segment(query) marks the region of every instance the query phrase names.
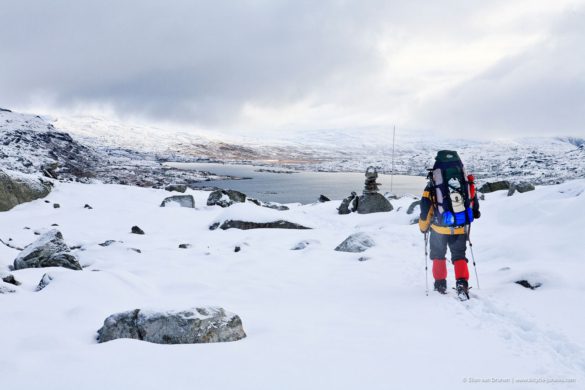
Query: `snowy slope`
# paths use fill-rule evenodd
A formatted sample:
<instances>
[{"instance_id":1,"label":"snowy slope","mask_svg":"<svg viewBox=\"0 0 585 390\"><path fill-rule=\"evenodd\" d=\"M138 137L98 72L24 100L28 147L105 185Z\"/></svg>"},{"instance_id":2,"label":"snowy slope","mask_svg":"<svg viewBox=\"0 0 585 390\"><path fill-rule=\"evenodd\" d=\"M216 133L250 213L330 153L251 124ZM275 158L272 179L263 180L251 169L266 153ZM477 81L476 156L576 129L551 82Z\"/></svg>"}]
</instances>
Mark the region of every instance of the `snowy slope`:
<instances>
[{"instance_id":1,"label":"snowy slope","mask_svg":"<svg viewBox=\"0 0 585 390\"><path fill-rule=\"evenodd\" d=\"M64 180L88 181L97 180L109 183L133 184L143 186L162 186L171 182L184 182L205 180L218 177L212 174L192 171L188 172L165 169L152 151L140 150L141 144L125 147L108 145L106 141L94 137L89 141L85 138L62 131L51 124L48 118L18 113L0 109L0 169L18 171L26 173L43 173L49 177Z\"/></svg>"},{"instance_id":2,"label":"snowy slope","mask_svg":"<svg viewBox=\"0 0 585 390\"><path fill-rule=\"evenodd\" d=\"M13 294L0 294L0 377L7 388L80 389L183 388L220 389L469 389L469 382L499 380L498 389L581 389L585 380L585 317L581 310L585 294L584 266L580 242L585 206L585 180L577 180L506 198L505 193L490 193L482 204L482 218L472 226L481 290L472 275L472 300L464 304L451 295L425 294L424 252L422 236L404 211L412 199L395 200L395 212L366 215L336 215L337 202L291 207L290 211L278 212L248 204L226 209L204 206L208 193L192 191L198 209L157 207L168 192L119 185L59 183L49 199L62 205L58 210L40 200L22 205L1 215L0 238L21 247L36 239L32 231L47 229L57 222L68 244L83 246L76 251L85 270L76 272L64 269L33 269L11 272L22 283ZM163 346L129 339L96 344L96 332L110 313L142 307L179 308L215 304L241 315L248 338L234 343ZM208 230L210 223L236 217L251 220L285 219L311 226L314 230ZM353 232L367 232L378 245L361 254L339 253L332 249ZM5 273L19 251L0 245L0 269ZM40 293L33 290L46 271L55 279ZM531 291L514 283L521 278L543 286ZM129 234L132 225L143 227L145 236ZM290 250L303 239L311 243L305 250ZM108 239L123 241L107 247L96 245ZM191 249L177 249L180 243L192 243ZM82 208L85 202L93 206L93 211ZM544 385L536 381L554 381Z\"/></svg>"}]
</instances>

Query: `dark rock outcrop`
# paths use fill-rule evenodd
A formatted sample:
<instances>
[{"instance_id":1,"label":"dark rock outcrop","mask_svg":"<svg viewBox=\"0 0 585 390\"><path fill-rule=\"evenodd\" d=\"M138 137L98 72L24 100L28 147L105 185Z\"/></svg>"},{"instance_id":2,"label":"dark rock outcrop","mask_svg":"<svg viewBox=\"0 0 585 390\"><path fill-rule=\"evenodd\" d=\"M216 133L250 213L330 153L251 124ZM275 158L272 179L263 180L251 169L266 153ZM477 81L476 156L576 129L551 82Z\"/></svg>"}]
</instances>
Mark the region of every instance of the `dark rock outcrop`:
<instances>
[{"instance_id":1,"label":"dark rock outcrop","mask_svg":"<svg viewBox=\"0 0 585 390\"><path fill-rule=\"evenodd\" d=\"M478 191L482 193L489 193L502 190L509 190L511 185L510 181L504 180L503 181L491 182L486 183L481 186Z\"/></svg>"},{"instance_id":2,"label":"dark rock outcrop","mask_svg":"<svg viewBox=\"0 0 585 390\"><path fill-rule=\"evenodd\" d=\"M318 201L322 203L327 202L328 202L332 199L330 199L326 196L321 194L318 200Z\"/></svg>"},{"instance_id":3,"label":"dark rock outcrop","mask_svg":"<svg viewBox=\"0 0 585 390\"><path fill-rule=\"evenodd\" d=\"M363 252L372 247L375 246L374 240L366 234L362 232L359 232L351 235L335 248L336 251L351 252L357 253L359 252Z\"/></svg>"},{"instance_id":4,"label":"dark rock outcrop","mask_svg":"<svg viewBox=\"0 0 585 390\"><path fill-rule=\"evenodd\" d=\"M311 228L287 221L281 220L270 222L261 223L257 222L252 222L233 220L228 220L221 223L216 223L210 226L210 230L214 230L218 228L225 230L234 228L243 230L258 229L262 229L266 228L271 229L311 229Z\"/></svg>"},{"instance_id":5,"label":"dark rock outcrop","mask_svg":"<svg viewBox=\"0 0 585 390\"><path fill-rule=\"evenodd\" d=\"M41 235L39 239L25 247L14 261L14 270L29 268L62 267L74 270L80 270L82 269L76 257L70 253L70 248L66 245L62 235L58 230L54 229Z\"/></svg>"},{"instance_id":6,"label":"dark rock outcrop","mask_svg":"<svg viewBox=\"0 0 585 390\"><path fill-rule=\"evenodd\" d=\"M245 194L238 191L232 190L216 190L211 193L208 198L207 203L208 206L212 206L217 205L221 207L228 207L235 203L244 203L247 197Z\"/></svg>"},{"instance_id":7,"label":"dark rock outcrop","mask_svg":"<svg viewBox=\"0 0 585 390\"><path fill-rule=\"evenodd\" d=\"M192 195L177 195L175 196L167 197L161 203L160 207L167 207L172 205L189 208L195 208L195 203L194 199Z\"/></svg>"},{"instance_id":8,"label":"dark rock outcrop","mask_svg":"<svg viewBox=\"0 0 585 390\"><path fill-rule=\"evenodd\" d=\"M520 285L526 288L532 289L533 290L542 286L542 284L538 282L534 283L530 283L529 281L525 280L519 280L515 282L515 283Z\"/></svg>"},{"instance_id":9,"label":"dark rock outcrop","mask_svg":"<svg viewBox=\"0 0 585 390\"><path fill-rule=\"evenodd\" d=\"M183 184L172 184L165 187L165 190L171 192L176 192L185 193L187 189L187 186Z\"/></svg>"},{"instance_id":10,"label":"dark rock outcrop","mask_svg":"<svg viewBox=\"0 0 585 390\"><path fill-rule=\"evenodd\" d=\"M40 119L35 123L27 122L26 128L7 130L0 133L0 150L3 146L6 153L16 161L10 168L28 173L42 173L45 177L64 179L86 179L94 177L96 165L104 162L101 153L74 140L69 134L55 130L52 124Z\"/></svg>"},{"instance_id":11,"label":"dark rock outcrop","mask_svg":"<svg viewBox=\"0 0 585 390\"><path fill-rule=\"evenodd\" d=\"M145 233L140 227L136 226L132 226L131 231L131 233L135 234L144 235Z\"/></svg>"},{"instance_id":12,"label":"dark rock outcrop","mask_svg":"<svg viewBox=\"0 0 585 390\"><path fill-rule=\"evenodd\" d=\"M21 285L21 283L15 279L13 275L11 274L3 276L2 275L1 279L3 282L17 286Z\"/></svg>"},{"instance_id":13,"label":"dark rock outcrop","mask_svg":"<svg viewBox=\"0 0 585 390\"><path fill-rule=\"evenodd\" d=\"M0 211L7 211L19 204L45 197L51 192L51 183L43 181L39 179L29 179L23 176L16 176L10 175L0 169Z\"/></svg>"},{"instance_id":14,"label":"dark rock outcrop","mask_svg":"<svg viewBox=\"0 0 585 390\"><path fill-rule=\"evenodd\" d=\"M104 321L104 325L98 332L98 342L101 343L117 339L126 338L135 339L160 344L188 344L237 341L246 337L240 317L236 314L230 313L219 307L199 307L181 311L168 311L158 312L139 309L115 314L110 316Z\"/></svg>"}]
</instances>

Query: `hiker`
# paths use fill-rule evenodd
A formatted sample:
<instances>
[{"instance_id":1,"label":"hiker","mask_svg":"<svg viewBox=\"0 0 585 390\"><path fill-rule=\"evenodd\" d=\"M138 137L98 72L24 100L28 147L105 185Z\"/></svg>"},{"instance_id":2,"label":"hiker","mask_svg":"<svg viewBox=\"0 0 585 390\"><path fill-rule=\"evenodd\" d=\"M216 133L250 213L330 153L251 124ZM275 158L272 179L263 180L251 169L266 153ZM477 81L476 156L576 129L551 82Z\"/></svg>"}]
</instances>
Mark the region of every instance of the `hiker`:
<instances>
[{"instance_id":1,"label":"hiker","mask_svg":"<svg viewBox=\"0 0 585 390\"><path fill-rule=\"evenodd\" d=\"M447 290L446 278L447 274L446 257L447 247L449 247L452 262L454 266L457 293L460 299L469 299L468 286L469 273L466 255L466 242L468 238L469 227L473 220L480 217L479 205L474 184L474 177L466 173L464 166L456 151L438 151L432 171L427 175L428 183L421 198L419 228L426 236L430 229L430 257L433 262L432 271L434 279L434 289L442 294L446 294Z\"/></svg>"}]
</instances>

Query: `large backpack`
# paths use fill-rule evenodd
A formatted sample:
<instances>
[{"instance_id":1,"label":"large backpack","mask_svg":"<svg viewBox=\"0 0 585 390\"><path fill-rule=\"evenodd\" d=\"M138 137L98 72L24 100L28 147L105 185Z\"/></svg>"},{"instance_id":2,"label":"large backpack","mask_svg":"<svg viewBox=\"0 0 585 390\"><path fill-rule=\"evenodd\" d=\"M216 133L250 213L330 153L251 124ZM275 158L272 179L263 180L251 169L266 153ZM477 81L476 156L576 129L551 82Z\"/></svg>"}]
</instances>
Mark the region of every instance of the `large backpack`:
<instances>
[{"instance_id":1,"label":"large backpack","mask_svg":"<svg viewBox=\"0 0 585 390\"><path fill-rule=\"evenodd\" d=\"M440 225L451 227L462 226L470 224L473 220L472 202L475 190L472 180L472 176L468 176L461 160L456 151L443 150L438 152L435 161L433 168L429 175L431 183L435 207L435 216L436 220Z\"/></svg>"}]
</instances>

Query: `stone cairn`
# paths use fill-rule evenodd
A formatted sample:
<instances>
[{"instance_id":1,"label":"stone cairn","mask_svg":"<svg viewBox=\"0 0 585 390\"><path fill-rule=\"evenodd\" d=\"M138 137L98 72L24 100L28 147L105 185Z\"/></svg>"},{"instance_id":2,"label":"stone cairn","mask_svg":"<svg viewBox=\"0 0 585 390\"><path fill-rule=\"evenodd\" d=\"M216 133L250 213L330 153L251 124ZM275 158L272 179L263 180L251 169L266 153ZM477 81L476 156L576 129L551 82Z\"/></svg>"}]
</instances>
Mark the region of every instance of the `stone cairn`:
<instances>
[{"instance_id":1,"label":"stone cairn","mask_svg":"<svg viewBox=\"0 0 585 390\"><path fill-rule=\"evenodd\" d=\"M372 166L368 167L365 173L366 178L365 183L365 185L363 193L365 195L377 193L379 191L379 187L377 187L381 184L376 182L376 181L378 177L378 173L375 167Z\"/></svg>"},{"instance_id":2,"label":"stone cairn","mask_svg":"<svg viewBox=\"0 0 585 390\"><path fill-rule=\"evenodd\" d=\"M366 177L363 193L360 197L353 191L350 196L344 199L338 209L339 214L348 214L356 211L360 214L366 214L376 212L384 212L391 211L393 208L390 202L383 195L378 192L380 183L377 183L378 173L375 167L371 166L367 168L365 175Z\"/></svg>"}]
</instances>

